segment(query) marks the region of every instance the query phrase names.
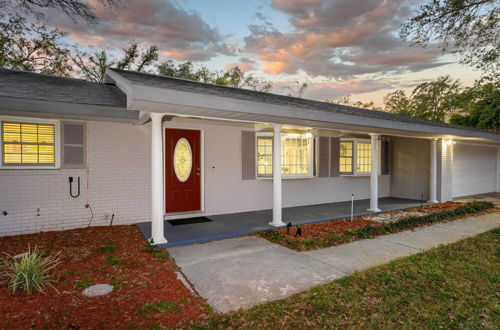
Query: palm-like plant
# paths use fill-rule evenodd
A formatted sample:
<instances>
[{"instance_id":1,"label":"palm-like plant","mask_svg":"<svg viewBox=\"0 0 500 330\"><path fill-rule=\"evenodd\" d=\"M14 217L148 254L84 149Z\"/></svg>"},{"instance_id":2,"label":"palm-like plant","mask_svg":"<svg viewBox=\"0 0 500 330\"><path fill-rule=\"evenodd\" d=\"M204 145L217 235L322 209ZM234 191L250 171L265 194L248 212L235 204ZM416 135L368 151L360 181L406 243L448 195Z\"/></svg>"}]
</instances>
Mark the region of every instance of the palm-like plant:
<instances>
[{"instance_id":1,"label":"palm-like plant","mask_svg":"<svg viewBox=\"0 0 500 330\"><path fill-rule=\"evenodd\" d=\"M47 255L35 247L33 250L28 247L28 252L18 259L10 255L3 259L0 265L0 272L3 282L7 284L13 293L19 290L32 294L35 291L44 293L46 286L52 286L53 280L51 277L50 272L60 263L60 259L58 258L59 252L55 255Z\"/></svg>"}]
</instances>

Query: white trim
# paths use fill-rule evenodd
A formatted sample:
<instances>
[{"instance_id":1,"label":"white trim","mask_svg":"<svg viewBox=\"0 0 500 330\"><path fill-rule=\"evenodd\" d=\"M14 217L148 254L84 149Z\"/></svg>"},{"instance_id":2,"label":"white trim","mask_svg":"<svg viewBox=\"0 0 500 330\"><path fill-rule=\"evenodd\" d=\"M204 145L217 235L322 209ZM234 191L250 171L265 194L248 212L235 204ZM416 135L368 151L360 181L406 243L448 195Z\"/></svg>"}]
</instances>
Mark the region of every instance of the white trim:
<instances>
[{"instance_id":1,"label":"white trim","mask_svg":"<svg viewBox=\"0 0 500 330\"><path fill-rule=\"evenodd\" d=\"M164 200L164 215L166 220L172 219L181 218L185 215L193 216L197 214L201 215L205 213L205 129L199 128L194 128L188 124L184 125L168 126L167 123L169 122L164 122L162 126L163 138L163 149L165 153L165 129L170 129L191 130L200 131L200 193L201 194L200 199L200 210L196 210L184 212L166 212L166 206ZM164 191L166 191L166 183L162 186L164 186Z\"/></svg>"},{"instance_id":2,"label":"white trim","mask_svg":"<svg viewBox=\"0 0 500 330\"><path fill-rule=\"evenodd\" d=\"M307 138L306 134L311 132L301 133L284 133L282 132L280 136L281 137L280 141L282 142L283 137L290 136L305 136L310 142L310 147L308 150L308 157L309 161L308 174L290 174L282 173L282 179L309 179L314 178L314 165L315 167L313 147L315 149L315 144L314 142L316 137L313 135ZM258 149L258 137L273 137L275 133L269 132L256 132L255 137L255 173L256 179L268 180L273 178L272 175L268 176L259 176L258 171L257 151Z\"/></svg>"},{"instance_id":3,"label":"white trim","mask_svg":"<svg viewBox=\"0 0 500 330\"><path fill-rule=\"evenodd\" d=\"M5 116L0 116L0 157L2 157L0 160L0 169L11 170L31 170L35 169L40 170L50 170L59 169L61 166L61 141L60 120L31 117ZM6 165L8 166L3 165L3 141L1 138L2 134L2 126L1 124L3 121L39 124L54 124L55 133L54 131L55 137L54 146L55 160L54 165L48 166L18 166L16 165L12 166Z\"/></svg>"}]
</instances>

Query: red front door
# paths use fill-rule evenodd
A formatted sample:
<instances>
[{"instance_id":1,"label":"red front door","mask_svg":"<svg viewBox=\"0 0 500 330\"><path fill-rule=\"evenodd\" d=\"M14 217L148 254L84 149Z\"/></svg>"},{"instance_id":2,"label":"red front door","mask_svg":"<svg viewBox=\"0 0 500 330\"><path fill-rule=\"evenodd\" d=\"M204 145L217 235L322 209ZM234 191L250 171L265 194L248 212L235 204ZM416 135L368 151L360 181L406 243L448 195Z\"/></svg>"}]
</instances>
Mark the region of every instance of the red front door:
<instances>
[{"instance_id":1,"label":"red front door","mask_svg":"<svg viewBox=\"0 0 500 330\"><path fill-rule=\"evenodd\" d=\"M200 131L196 130L170 129L165 129L165 160L166 182L166 191L165 195L166 201L166 212L177 212L196 211L201 210L201 170L200 147Z\"/></svg>"}]
</instances>

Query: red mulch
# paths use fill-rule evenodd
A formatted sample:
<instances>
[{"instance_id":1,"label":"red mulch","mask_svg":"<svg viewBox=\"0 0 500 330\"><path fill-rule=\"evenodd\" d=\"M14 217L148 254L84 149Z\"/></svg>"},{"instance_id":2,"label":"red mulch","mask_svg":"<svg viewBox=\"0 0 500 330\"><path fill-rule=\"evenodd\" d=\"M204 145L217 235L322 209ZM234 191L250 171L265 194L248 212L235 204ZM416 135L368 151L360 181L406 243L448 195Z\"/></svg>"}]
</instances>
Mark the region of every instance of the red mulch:
<instances>
[{"instance_id":1,"label":"red mulch","mask_svg":"<svg viewBox=\"0 0 500 330\"><path fill-rule=\"evenodd\" d=\"M0 288L0 327L7 329L36 327L93 329L98 328L148 328L157 324L172 327L185 327L191 320L200 321L207 318L209 312L204 300L192 294L175 275L177 267L171 258L159 259L144 250L145 241L135 226L117 226L113 227L97 227L0 238L0 253L18 254L26 251L29 245L50 254L54 254L61 251L60 257L62 261L53 272L58 292L48 287L46 294L34 293L31 297L22 292L11 293L4 284ZM108 295L97 297L86 297L81 294L82 289L75 289L75 284L84 279L92 279L94 283L118 284L117 288ZM138 309L148 304L163 300L179 303L180 309L170 314L159 312L139 313ZM111 242L118 250L112 253L99 252L105 241ZM111 255L120 260L120 264L111 266L105 260Z\"/></svg>"}]
</instances>

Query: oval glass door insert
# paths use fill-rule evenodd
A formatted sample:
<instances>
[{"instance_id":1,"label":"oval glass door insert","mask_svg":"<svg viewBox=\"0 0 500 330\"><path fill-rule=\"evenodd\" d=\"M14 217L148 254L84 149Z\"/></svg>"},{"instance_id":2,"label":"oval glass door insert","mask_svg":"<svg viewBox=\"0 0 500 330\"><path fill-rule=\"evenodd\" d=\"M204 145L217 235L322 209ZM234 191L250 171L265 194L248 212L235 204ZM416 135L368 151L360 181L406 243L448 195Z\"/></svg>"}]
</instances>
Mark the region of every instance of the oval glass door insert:
<instances>
[{"instance_id":1,"label":"oval glass door insert","mask_svg":"<svg viewBox=\"0 0 500 330\"><path fill-rule=\"evenodd\" d=\"M174 171L178 180L181 182L187 181L190 175L192 167L192 152L191 147L189 143L184 137L178 140L174 149L173 162L174 160Z\"/></svg>"}]
</instances>

